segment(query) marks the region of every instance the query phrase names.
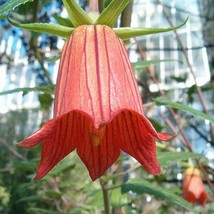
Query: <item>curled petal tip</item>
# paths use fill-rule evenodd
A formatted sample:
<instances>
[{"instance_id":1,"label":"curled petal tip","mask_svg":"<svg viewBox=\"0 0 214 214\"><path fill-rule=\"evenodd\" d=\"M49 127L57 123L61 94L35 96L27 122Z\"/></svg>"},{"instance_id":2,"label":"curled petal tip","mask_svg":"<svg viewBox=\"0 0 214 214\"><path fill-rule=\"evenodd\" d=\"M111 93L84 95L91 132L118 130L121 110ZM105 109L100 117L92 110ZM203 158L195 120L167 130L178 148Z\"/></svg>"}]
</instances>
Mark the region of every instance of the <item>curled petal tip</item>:
<instances>
[{"instance_id":1,"label":"curled petal tip","mask_svg":"<svg viewBox=\"0 0 214 214\"><path fill-rule=\"evenodd\" d=\"M48 122L42 127L35 132L29 137L20 142L17 143L17 147L18 146L25 148L30 148L34 147L40 143L49 135L55 130L55 127L57 123L57 120L55 119L53 119Z\"/></svg>"},{"instance_id":2,"label":"curled petal tip","mask_svg":"<svg viewBox=\"0 0 214 214\"><path fill-rule=\"evenodd\" d=\"M16 145L20 147L27 148L31 148L35 146L33 144L28 142L29 141L24 140L22 141L17 143Z\"/></svg>"},{"instance_id":3,"label":"curled petal tip","mask_svg":"<svg viewBox=\"0 0 214 214\"><path fill-rule=\"evenodd\" d=\"M28 139L26 139L22 141L17 143L16 145L27 149L30 148L31 148L37 145L38 144L40 143L38 142L36 142L27 138Z\"/></svg>"},{"instance_id":4,"label":"curled petal tip","mask_svg":"<svg viewBox=\"0 0 214 214\"><path fill-rule=\"evenodd\" d=\"M159 140L164 141L168 141L174 138L175 136L176 138L176 135L172 135L168 133L164 132L160 133L158 133L157 136Z\"/></svg>"}]
</instances>

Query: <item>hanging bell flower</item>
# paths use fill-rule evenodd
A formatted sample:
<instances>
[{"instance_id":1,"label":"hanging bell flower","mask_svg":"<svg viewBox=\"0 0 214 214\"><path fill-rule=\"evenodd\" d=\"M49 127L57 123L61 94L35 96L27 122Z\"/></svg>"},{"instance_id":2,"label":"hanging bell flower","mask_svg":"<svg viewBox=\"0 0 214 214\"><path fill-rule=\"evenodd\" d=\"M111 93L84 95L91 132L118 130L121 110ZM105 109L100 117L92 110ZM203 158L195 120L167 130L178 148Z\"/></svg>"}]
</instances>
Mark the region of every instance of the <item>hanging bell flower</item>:
<instances>
[{"instance_id":1,"label":"hanging bell flower","mask_svg":"<svg viewBox=\"0 0 214 214\"><path fill-rule=\"evenodd\" d=\"M206 200L207 200L210 198L208 194L205 191L205 190L202 179L201 178L200 171L196 168L189 168L184 171L183 187L183 193L182 197L190 203L193 204L197 202L203 206L204 208L206 204Z\"/></svg>"},{"instance_id":2,"label":"hanging bell flower","mask_svg":"<svg viewBox=\"0 0 214 214\"><path fill-rule=\"evenodd\" d=\"M36 23L32 24L19 24L11 20L8 20L13 24L20 27L38 32L44 32L49 33L67 38L64 46L62 52L56 86L54 106L54 114L53 119L49 121L37 131L29 137L17 144L28 149L41 143L42 148L41 153L41 160L34 181L43 177L57 164L66 156L76 149L77 153L87 168L92 180L99 178L118 158L122 151L132 156L151 174L156 175L160 174L160 167L156 158L156 148L155 139L163 141L167 141L175 137L167 133L157 133L152 125L144 115L142 101L125 46L122 40L137 36L142 35L173 30L183 25L183 24L174 28L159 29L140 29L124 28L114 29L112 28L118 16L129 2L126 0L113 0L94 22L73 0L63 0L65 6L70 16L72 22L75 28L70 28L57 25Z\"/></svg>"}]
</instances>

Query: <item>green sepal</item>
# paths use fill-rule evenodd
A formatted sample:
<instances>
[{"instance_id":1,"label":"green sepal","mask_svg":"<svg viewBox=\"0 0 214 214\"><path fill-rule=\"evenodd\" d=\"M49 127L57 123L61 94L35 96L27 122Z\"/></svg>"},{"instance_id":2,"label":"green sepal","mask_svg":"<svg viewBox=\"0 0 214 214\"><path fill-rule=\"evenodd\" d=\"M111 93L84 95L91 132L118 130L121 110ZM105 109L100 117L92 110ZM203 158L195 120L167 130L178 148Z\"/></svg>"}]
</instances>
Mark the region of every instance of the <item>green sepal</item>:
<instances>
[{"instance_id":1,"label":"green sepal","mask_svg":"<svg viewBox=\"0 0 214 214\"><path fill-rule=\"evenodd\" d=\"M134 37L146 35L159 33L171 31L175 30L185 25L188 20L188 16L187 19L181 24L174 27L164 28L132 28L128 27L120 28L113 28L114 32L123 40L126 40Z\"/></svg>"},{"instance_id":2,"label":"green sepal","mask_svg":"<svg viewBox=\"0 0 214 214\"><path fill-rule=\"evenodd\" d=\"M64 26L68 27L72 27L73 28L74 27L70 20L71 19L64 18L60 16L56 15L58 14L53 14L54 19L56 20L58 24Z\"/></svg>"},{"instance_id":3,"label":"green sepal","mask_svg":"<svg viewBox=\"0 0 214 214\"><path fill-rule=\"evenodd\" d=\"M93 24L93 21L89 15L74 1L76 0L62 0L65 7L68 13L72 23L75 26L73 27L77 27L81 25L89 25Z\"/></svg>"},{"instance_id":4,"label":"green sepal","mask_svg":"<svg viewBox=\"0 0 214 214\"><path fill-rule=\"evenodd\" d=\"M45 33L53 35L58 36L65 38L67 38L71 35L74 30L74 28L67 27L60 25L51 24L43 23L38 23L22 24L17 22L13 20L8 16L7 18L10 23L15 26L18 27L34 32L41 33Z\"/></svg>"},{"instance_id":5,"label":"green sepal","mask_svg":"<svg viewBox=\"0 0 214 214\"><path fill-rule=\"evenodd\" d=\"M106 25L110 27L113 27L116 22L118 17L124 9L130 2L132 0L112 0L110 4L104 9L98 18L95 22L94 24L98 25L98 24L102 25Z\"/></svg>"}]
</instances>

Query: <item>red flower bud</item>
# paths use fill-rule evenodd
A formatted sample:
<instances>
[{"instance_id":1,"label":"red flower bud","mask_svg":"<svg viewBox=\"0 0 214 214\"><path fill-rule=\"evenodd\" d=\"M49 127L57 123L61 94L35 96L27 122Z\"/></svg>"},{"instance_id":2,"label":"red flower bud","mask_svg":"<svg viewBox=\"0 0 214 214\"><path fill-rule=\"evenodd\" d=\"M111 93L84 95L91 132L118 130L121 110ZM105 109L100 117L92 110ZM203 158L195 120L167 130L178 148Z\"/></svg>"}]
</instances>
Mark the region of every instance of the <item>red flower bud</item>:
<instances>
[{"instance_id":1,"label":"red flower bud","mask_svg":"<svg viewBox=\"0 0 214 214\"><path fill-rule=\"evenodd\" d=\"M194 168L189 168L184 172L183 187L183 193L182 197L190 203L193 204L196 202L200 203L201 205L201 206L205 207L206 200L210 198L206 192L205 191L202 179L201 180L200 172L198 169Z\"/></svg>"}]
</instances>

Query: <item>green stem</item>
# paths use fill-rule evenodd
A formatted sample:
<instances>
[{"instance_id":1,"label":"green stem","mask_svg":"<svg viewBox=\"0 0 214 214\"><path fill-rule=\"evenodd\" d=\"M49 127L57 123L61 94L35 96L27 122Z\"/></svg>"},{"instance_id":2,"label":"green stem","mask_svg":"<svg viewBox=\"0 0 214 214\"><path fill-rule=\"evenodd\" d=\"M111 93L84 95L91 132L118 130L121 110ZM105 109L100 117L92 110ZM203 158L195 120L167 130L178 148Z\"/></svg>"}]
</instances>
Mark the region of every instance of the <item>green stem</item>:
<instances>
[{"instance_id":1,"label":"green stem","mask_svg":"<svg viewBox=\"0 0 214 214\"><path fill-rule=\"evenodd\" d=\"M102 178L98 179L100 180L100 184L102 189L103 197L104 206L105 214L111 214L111 210L110 199L108 187L108 182L102 179Z\"/></svg>"},{"instance_id":2,"label":"green stem","mask_svg":"<svg viewBox=\"0 0 214 214\"><path fill-rule=\"evenodd\" d=\"M131 22L131 18L133 6L133 0L126 6L126 7L123 11L121 15L121 22L120 27L130 27Z\"/></svg>"},{"instance_id":3,"label":"green stem","mask_svg":"<svg viewBox=\"0 0 214 214\"><path fill-rule=\"evenodd\" d=\"M104 6L104 0L98 0L98 8L100 13L103 11L105 7Z\"/></svg>"},{"instance_id":4,"label":"green stem","mask_svg":"<svg viewBox=\"0 0 214 214\"><path fill-rule=\"evenodd\" d=\"M34 4L33 17L33 22L36 22L37 20L37 14L39 7L39 0L34 0Z\"/></svg>"}]
</instances>

